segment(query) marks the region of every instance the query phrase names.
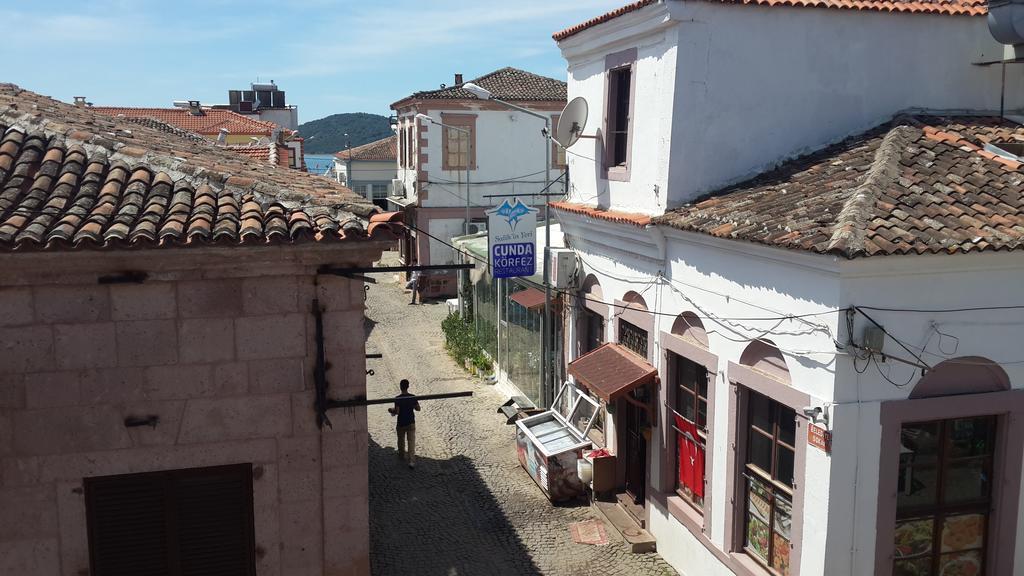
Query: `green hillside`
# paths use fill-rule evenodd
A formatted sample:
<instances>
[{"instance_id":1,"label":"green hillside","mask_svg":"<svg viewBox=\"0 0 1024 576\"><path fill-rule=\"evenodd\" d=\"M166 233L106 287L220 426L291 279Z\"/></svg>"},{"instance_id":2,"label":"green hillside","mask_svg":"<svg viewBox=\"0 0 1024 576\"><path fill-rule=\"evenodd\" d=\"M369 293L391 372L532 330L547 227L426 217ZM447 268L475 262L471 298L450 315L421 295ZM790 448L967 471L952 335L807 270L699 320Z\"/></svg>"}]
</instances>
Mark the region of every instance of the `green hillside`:
<instances>
[{"instance_id":1,"label":"green hillside","mask_svg":"<svg viewBox=\"0 0 1024 576\"><path fill-rule=\"evenodd\" d=\"M314 154L333 154L346 148L346 132L350 145L354 147L392 135L387 116L367 113L339 113L298 125L299 134L305 139L304 152Z\"/></svg>"}]
</instances>

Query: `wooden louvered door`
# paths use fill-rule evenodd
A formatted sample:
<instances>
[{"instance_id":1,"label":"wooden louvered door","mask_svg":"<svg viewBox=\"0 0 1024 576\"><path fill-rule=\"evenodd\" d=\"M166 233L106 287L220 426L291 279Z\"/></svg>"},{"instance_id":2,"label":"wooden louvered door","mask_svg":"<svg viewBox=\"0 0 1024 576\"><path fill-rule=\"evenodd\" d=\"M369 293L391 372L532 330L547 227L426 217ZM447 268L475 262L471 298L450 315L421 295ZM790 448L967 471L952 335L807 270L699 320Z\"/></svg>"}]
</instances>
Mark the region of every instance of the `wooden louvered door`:
<instances>
[{"instance_id":1,"label":"wooden louvered door","mask_svg":"<svg viewBox=\"0 0 1024 576\"><path fill-rule=\"evenodd\" d=\"M254 543L251 464L236 465L92 478L85 479L85 489L92 576L133 576L138 574L177 576L252 576L254 572Z\"/></svg>"}]
</instances>

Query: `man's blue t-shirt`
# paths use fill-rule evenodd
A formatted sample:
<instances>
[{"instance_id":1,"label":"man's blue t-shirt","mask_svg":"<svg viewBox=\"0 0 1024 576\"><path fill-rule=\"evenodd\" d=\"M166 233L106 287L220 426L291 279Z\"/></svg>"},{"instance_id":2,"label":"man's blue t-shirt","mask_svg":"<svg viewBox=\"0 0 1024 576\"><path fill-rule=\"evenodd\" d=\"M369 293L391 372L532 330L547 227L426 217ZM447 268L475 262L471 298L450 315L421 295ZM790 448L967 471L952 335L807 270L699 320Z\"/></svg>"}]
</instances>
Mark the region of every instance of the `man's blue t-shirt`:
<instances>
[{"instance_id":1,"label":"man's blue t-shirt","mask_svg":"<svg viewBox=\"0 0 1024 576\"><path fill-rule=\"evenodd\" d=\"M397 417L397 427L403 427L408 426L415 423L414 409L417 402L415 395L405 392L403 392L396 397L395 406L398 412Z\"/></svg>"}]
</instances>

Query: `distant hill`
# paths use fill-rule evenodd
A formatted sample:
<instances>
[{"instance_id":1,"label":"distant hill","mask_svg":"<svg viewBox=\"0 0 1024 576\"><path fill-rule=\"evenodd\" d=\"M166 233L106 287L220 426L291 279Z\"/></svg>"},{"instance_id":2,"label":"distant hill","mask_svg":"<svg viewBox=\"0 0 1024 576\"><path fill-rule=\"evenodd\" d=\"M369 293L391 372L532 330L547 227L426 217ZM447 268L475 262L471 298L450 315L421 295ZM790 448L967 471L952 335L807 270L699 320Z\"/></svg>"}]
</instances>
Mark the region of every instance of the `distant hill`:
<instances>
[{"instance_id":1,"label":"distant hill","mask_svg":"<svg viewBox=\"0 0 1024 576\"><path fill-rule=\"evenodd\" d=\"M304 149L307 154L333 154L346 148L346 140L345 133L349 134L349 144L354 147L381 139L393 135L387 116L365 113L339 113L298 125L299 134L305 139Z\"/></svg>"}]
</instances>

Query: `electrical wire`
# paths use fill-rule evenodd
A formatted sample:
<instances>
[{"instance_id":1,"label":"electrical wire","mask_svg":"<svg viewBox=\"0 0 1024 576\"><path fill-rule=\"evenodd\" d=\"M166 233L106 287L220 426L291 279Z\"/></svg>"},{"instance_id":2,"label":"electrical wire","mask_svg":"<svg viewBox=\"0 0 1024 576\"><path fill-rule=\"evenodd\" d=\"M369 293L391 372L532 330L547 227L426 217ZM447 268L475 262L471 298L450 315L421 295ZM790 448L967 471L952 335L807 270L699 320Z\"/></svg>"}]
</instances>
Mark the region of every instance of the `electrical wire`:
<instances>
[{"instance_id":1,"label":"electrical wire","mask_svg":"<svg viewBox=\"0 0 1024 576\"><path fill-rule=\"evenodd\" d=\"M727 327L730 331L742 336L742 339L735 339L718 332L719 336L731 341L740 343L755 340L775 347L781 351L794 355L816 355L851 356L854 360L854 369L861 374L865 371L858 368L856 362L865 358L839 350L827 351L799 350L780 348L773 342L766 340L765 336L783 334L776 331L782 322L810 316L819 316L825 314L854 311L859 308L869 307L853 307L800 315L786 315L771 317L718 317L693 315L700 320L709 320L721 324L721 321L776 321L775 325L755 337L744 335L734 329ZM563 289L551 288L555 293L623 310L629 307L629 303L621 304L605 301ZM981 362L966 361L943 357L934 353L918 348L922 353L941 358L947 363L953 364L986 366L991 364L1006 365L1024 364L1024 360ZM487 266L487 270L491 271L487 259L476 256L467 250L463 250L411 224L405 224L410 228L414 229L460 253ZM867 360L875 365L882 377L896 387L905 387L910 383L899 384L884 374L875 357L875 353L869 352ZM668 313L636 308L629 309L657 316L663 316L683 319L688 326L693 327L682 314ZM917 348L899 340L890 333L884 332L896 343L909 348ZM646 292L658 282L656 276L643 291ZM906 348L922 364L927 365L917 354ZM855 345L843 346L836 341L837 347L844 348L852 346L856 350L862 350ZM852 336L852 327L848 319L848 330Z\"/></svg>"}]
</instances>

